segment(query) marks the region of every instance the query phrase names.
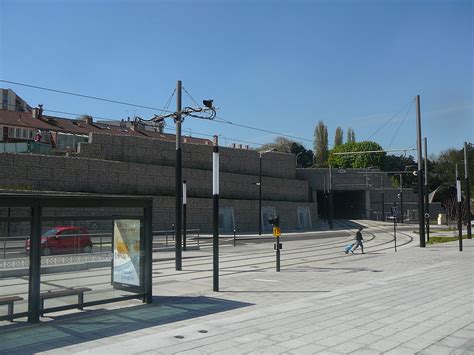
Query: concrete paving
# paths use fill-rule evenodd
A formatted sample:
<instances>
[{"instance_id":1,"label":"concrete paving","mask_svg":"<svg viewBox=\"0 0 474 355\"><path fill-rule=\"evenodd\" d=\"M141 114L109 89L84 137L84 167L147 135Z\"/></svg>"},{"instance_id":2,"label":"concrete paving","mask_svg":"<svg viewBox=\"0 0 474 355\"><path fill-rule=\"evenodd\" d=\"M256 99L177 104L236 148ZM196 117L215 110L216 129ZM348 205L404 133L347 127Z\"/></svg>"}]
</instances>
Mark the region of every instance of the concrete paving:
<instances>
[{"instance_id":1,"label":"concrete paving","mask_svg":"<svg viewBox=\"0 0 474 355\"><path fill-rule=\"evenodd\" d=\"M355 230L342 230L337 233L309 233L306 238L283 237L281 272L275 272L275 257L272 242L240 241L235 248L231 243L222 245L220 256L220 292L212 292L212 248L204 243L200 249L184 253L183 271L175 271L171 253L154 262L154 305L142 305L134 300L78 312L51 314L41 324L32 326L16 325L0 327L0 353L32 353L163 354L348 354L474 354L473 304L474 300L474 241L465 239L463 252L458 251L456 241L419 248L417 235L412 233L413 227L401 227L397 234L397 252L395 252L391 224L362 221L368 227L364 232L366 254L345 255L341 249L353 239Z\"/></svg>"}]
</instances>

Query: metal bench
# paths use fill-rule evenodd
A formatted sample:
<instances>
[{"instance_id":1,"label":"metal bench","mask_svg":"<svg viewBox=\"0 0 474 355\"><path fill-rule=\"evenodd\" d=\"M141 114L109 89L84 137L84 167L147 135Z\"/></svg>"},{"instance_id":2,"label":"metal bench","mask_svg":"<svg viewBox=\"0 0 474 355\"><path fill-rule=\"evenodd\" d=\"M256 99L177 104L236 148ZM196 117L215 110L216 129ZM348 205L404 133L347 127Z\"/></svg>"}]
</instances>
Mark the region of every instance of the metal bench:
<instances>
[{"instance_id":1,"label":"metal bench","mask_svg":"<svg viewBox=\"0 0 474 355\"><path fill-rule=\"evenodd\" d=\"M24 298L17 296L9 296L5 297L0 297L0 305L8 305L8 311L9 321L12 321L13 319L14 302L23 300Z\"/></svg>"},{"instance_id":2,"label":"metal bench","mask_svg":"<svg viewBox=\"0 0 474 355\"><path fill-rule=\"evenodd\" d=\"M71 288L55 290L50 290L46 292L40 294L40 313L42 317L44 313L44 300L53 298L64 297L78 294L78 309L81 310L83 309L84 299L84 292L91 291L91 289L86 287L80 287L78 288Z\"/></svg>"}]
</instances>

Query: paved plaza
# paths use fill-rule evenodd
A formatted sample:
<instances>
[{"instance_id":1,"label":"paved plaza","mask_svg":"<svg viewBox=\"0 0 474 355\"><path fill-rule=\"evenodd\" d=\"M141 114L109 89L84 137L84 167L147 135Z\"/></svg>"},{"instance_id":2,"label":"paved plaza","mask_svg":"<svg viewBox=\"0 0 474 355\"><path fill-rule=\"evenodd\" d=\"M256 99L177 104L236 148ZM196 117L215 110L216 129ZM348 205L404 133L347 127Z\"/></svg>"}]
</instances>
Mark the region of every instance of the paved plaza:
<instances>
[{"instance_id":1,"label":"paved plaza","mask_svg":"<svg viewBox=\"0 0 474 355\"><path fill-rule=\"evenodd\" d=\"M174 252L155 253L153 285L154 303L150 305L129 301L67 313L47 314L39 325L12 324L0 327L0 354L20 353L167 354L348 354L474 354L473 292L474 288L474 241L464 239L464 251L459 253L457 241L419 248L417 235L413 233L413 226L401 227L397 234L397 253L394 249L393 231L390 224L361 221L364 226L365 254L357 250L355 255L345 255L342 248L354 239L354 225L338 225L338 231L322 231L282 237L283 246L280 272L275 272L275 254L271 238L254 239L250 235L239 239L235 248L230 240L223 238L220 250L220 292L212 292L212 246L204 241L199 249L184 252L183 271L174 271Z\"/></svg>"}]
</instances>

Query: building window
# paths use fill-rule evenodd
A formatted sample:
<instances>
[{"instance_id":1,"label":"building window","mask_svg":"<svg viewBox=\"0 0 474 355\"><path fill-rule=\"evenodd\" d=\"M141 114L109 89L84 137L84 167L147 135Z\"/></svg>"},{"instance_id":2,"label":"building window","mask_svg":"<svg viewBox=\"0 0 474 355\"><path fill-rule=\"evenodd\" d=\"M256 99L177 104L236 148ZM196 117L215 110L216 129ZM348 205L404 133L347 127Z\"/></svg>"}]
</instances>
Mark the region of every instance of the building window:
<instances>
[{"instance_id":1,"label":"building window","mask_svg":"<svg viewBox=\"0 0 474 355\"><path fill-rule=\"evenodd\" d=\"M15 128L15 133L14 137L17 138L21 138L21 129L19 128Z\"/></svg>"},{"instance_id":2,"label":"building window","mask_svg":"<svg viewBox=\"0 0 474 355\"><path fill-rule=\"evenodd\" d=\"M22 129L22 138L27 139L28 137L28 131L30 130L26 129Z\"/></svg>"}]
</instances>

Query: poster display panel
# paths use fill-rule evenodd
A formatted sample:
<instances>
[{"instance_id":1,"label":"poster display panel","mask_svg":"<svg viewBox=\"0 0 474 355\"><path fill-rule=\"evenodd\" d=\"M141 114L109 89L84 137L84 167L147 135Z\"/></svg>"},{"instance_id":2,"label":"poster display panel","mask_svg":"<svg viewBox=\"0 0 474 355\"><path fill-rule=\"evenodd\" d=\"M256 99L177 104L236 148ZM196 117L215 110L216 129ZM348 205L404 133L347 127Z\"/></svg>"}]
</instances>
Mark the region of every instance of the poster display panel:
<instances>
[{"instance_id":1,"label":"poster display panel","mask_svg":"<svg viewBox=\"0 0 474 355\"><path fill-rule=\"evenodd\" d=\"M128 286L137 287L141 286L141 267L140 232L140 220L114 220L113 261L113 282L122 286Z\"/></svg>"}]
</instances>

